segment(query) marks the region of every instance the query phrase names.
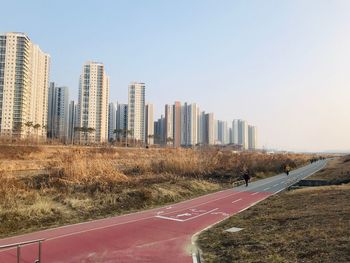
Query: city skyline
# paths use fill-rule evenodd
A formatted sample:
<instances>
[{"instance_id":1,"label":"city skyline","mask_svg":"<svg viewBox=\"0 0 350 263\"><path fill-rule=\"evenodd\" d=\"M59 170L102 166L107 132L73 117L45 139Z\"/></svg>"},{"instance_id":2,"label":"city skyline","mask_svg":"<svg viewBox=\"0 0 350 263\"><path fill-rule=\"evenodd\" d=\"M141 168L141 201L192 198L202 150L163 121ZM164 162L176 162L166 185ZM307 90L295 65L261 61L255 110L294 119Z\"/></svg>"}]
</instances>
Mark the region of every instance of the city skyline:
<instances>
[{"instance_id":1,"label":"city skyline","mask_svg":"<svg viewBox=\"0 0 350 263\"><path fill-rule=\"evenodd\" d=\"M76 19L77 2L68 9L64 2L48 4L42 1L27 3L13 1L4 4L9 9L19 10L15 20L5 13L0 32L18 31L27 33L29 37L52 57L50 81L54 81L60 86L68 86L73 99L77 99L78 77L81 65L88 60L103 61L111 78L111 101L127 101L126 87L131 80L146 82L148 87L147 101L154 103L155 116L159 116L164 104L174 101L192 101L215 113L218 119L230 122L237 118L247 119L259 127L259 144L268 148L275 148L284 150L315 151L332 150L345 151L350 149L349 133L350 123L346 113L350 110L347 100L350 96L348 86L350 82L347 72L350 59L348 31L350 22L347 16L350 4L342 1L311 1L307 3L300 1L275 4L271 1L243 3L225 1L220 5L206 1L187 3L181 1L171 4L119 3L107 2L102 8L93 3L87 3L82 14L77 15L82 19ZM91 27L84 26L93 11L106 16ZM132 10L144 23L126 19ZM96 38L86 40L82 35L96 32ZM26 5L30 5L34 12L26 13ZM54 19L59 14L67 19ZM38 11L44 16L35 16ZM46 18L45 26L41 21ZM58 12L49 12L52 8ZM107 28L98 32L101 27Z\"/></svg>"}]
</instances>

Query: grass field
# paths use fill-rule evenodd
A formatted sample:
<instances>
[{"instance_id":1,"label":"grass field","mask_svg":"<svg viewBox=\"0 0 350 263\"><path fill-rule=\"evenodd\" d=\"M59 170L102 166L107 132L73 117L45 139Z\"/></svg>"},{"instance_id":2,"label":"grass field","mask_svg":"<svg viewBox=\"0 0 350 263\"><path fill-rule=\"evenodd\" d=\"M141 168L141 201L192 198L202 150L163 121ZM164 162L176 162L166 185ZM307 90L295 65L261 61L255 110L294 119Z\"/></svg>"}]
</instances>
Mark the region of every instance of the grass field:
<instances>
[{"instance_id":1,"label":"grass field","mask_svg":"<svg viewBox=\"0 0 350 263\"><path fill-rule=\"evenodd\" d=\"M333 181L350 179L350 156L348 155L346 156L340 157L329 161L326 167L317 173L309 177L309 179L315 179Z\"/></svg>"},{"instance_id":2,"label":"grass field","mask_svg":"<svg viewBox=\"0 0 350 263\"><path fill-rule=\"evenodd\" d=\"M305 188L284 192L269 198L255 206L239 214L228 219L209 230L202 233L199 238L198 243L202 250L205 263L215 262L294 262L350 262L350 184L343 185ZM314 178L332 180L342 177L349 166L348 157L343 157L329 164L325 169L314 175ZM245 228L241 231L234 233L225 232L225 230L232 227Z\"/></svg>"},{"instance_id":3,"label":"grass field","mask_svg":"<svg viewBox=\"0 0 350 263\"><path fill-rule=\"evenodd\" d=\"M240 171L243 165L247 166L254 177L264 177L279 173L286 162L295 167L305 164L311 156L299 154L275 154L245 153L239 154L228 151L223 151L208 149L199 151L190 149L136 149L114 148L34 146L10 146L0 145L0 237L3 237L45 228L84 221L153 207L182 200L229 187L233 181L240 180Z\"/></svg>"}]
</instances>

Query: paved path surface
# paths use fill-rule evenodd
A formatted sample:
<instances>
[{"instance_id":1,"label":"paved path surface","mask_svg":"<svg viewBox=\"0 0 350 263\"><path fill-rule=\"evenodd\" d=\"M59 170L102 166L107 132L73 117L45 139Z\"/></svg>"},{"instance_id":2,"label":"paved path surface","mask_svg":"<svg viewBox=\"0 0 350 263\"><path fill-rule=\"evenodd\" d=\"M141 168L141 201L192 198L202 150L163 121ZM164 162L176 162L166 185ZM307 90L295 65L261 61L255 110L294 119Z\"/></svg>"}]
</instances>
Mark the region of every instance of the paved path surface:
<instances>
[{"instance_id":1,"label":"paved path surface","mask_svg":"<svg viewBox=\"0 0 350 263\"><path fill-rule=\"evenodd\" d=\"M143 262L192 263L191 237L203 229L245 209L266 198L282 190L300 180L323 168L327 161L319 161L291 172L289 176L279 175L251 183L248 187L242 186L218 192L164 207L132 214L104 219L47 230L0 240L0 246L5 244L42 238L47 238L42 247L42 262ZM22 262L34 262L37 255L37 245L22 246L21 256ZM16 262L16 249L0 250L0 262Z\"/></svg>"}]
</instances>

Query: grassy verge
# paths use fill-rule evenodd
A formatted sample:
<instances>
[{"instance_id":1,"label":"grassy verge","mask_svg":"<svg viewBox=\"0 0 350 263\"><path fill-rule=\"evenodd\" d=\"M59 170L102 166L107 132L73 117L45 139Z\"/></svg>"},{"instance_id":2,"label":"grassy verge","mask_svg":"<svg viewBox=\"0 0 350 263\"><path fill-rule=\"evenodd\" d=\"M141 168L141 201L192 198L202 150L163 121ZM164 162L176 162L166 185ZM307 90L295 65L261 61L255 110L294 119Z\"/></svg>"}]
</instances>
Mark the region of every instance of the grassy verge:
<instances>
[{"instance_id":1,"label":"grassy verge","mask_svg":"<svg viewBox=\"0 0 350 263\"><path fill-rule=\"evenodd\" d=\"M200 151L188 149L132 149L108 148L74 147L16 146L0 146L0 237L4 237L46 228L141 210L180 201L211 192L221 190L240 178L240 169L244 165L251 171L253 176L269 176L280 172L285 162L295 167L305 164L311 156L294 154L279 154L271 155L255 153L244 153L240 154L210 149ZM32 172L20 175L13 173L14 170L40 169L38 175Z\"/></svg>"},{"instance_id":2,"label":"grassy verge","mask_svg":"<svg viewBox=\"0 0 350 263\"><path fill-rule=\"evenodd\" d=\"M206 263L215 262L319 262L350 262L350 185L333 186L307 188L286 192L272 197L249 209L225 221L200 235L198 242L203 252L203 256ZM232 227L244 228L241 232L231 233L223 231Z\"/></svg>"},{"instance_id":3,"label":"grassy verge","mask_svg":"<svg viewBox=\"0 0 350 263\"><path fill-rule=\"evenodd\" d=\"M308 178L309 179L314 179L332 181L346 180L350 179L350 155L340 157L333 159L328 162L326 167Z\"/></svg>"}]
</instances>

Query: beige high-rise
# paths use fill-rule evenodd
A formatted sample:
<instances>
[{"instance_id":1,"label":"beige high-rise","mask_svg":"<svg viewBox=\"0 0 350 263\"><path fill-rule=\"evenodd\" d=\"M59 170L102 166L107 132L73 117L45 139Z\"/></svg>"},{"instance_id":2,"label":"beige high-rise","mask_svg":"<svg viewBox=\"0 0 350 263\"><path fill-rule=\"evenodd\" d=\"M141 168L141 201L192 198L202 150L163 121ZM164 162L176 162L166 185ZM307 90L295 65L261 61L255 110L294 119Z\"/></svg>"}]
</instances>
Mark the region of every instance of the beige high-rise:
<instances>
[{"instance_id":1,"label":"beige high-rise","mask_svg":"<svg viewBox=\"0 0 350 263\"><path fill-rule=\"evenodd\" d=\"M145 142L146 137L145 126L145 83L131 82L128 88L128 129L131 133L131 137L135 140L137 140L141 142Z\"/></svg>"},{"instance_id":2,"label":"beige high-rise","mask_svg":"<svg viewBox=\"0 0 350 263\"><path fill-rule=\"evenodd\" d=\"M107 142L108 138L108 113L109 91L109 78L106 74L102 63L94 62L88 62L84 64L82 74L80 78L78 112L78 124L80 128L89 129L89 131L78 132L80 142L85 143L91 142L92 143L100 143Z\"/></svg>"},{"instance_id":3,"label":"beige high-rise","mask_svg":"<svg viewBox=\"0 0 350 263\"><path fill-rule=\"evenodd\" d=\"M173 115L174 123L173 128L174 132L173 137L174 135L174 147L180 147L181 143L181 102L177 101L176 101L173 106Z\"/></svg>"},{"instance_id":4,"label":"beige high-rise","mask_svg":"<svg viewBox=\"0 0 350 263\"><path fill-rule=\"evenodd\" d=\"M173 130L174 123L174 119L173 106L171 105L166 104L165 107L165 127L164 136L164 142L167 144L173 145L174 137L174 128Z\"/></svg>"},{"instance_id":5,"label":"beige high-rise","mask_svg":"<svg viewBox=\"0 0 350 263\"><path fill-rule=\"evenodd\" d=\"M0 136L17 136L21 138L34 135L46 138L46 132L48 104L48 95L50 56L42 51L38 45L33 44L26 34L10 32L10 33L0 34ZM25 125L32 122L32 126ZM35 130L33 126L36 126Z\"/></svg>"}]
</instances>

